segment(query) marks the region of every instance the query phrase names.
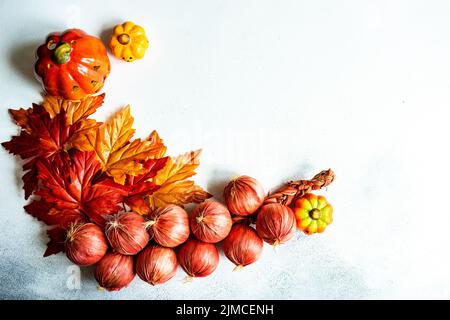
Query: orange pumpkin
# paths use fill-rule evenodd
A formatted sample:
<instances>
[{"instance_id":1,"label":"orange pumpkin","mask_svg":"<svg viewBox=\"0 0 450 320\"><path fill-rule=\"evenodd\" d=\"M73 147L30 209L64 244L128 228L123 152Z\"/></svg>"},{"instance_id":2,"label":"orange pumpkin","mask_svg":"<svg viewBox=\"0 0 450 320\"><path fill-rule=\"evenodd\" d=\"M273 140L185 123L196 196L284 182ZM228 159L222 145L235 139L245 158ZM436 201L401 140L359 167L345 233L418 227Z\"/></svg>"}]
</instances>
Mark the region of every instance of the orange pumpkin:
<instances>
[{"instance_id":1,"label":"orange pumpkin","mask_svg":"<svg viewBox=\"0 0 450 320\"><path fill-rule=\"evenodd\" d=\"M94 94L100 91L110 71L110 63L106 49L101 40L93 36L88 35L83 31L79 29L70 29L62 33L53 33L48 36L45 44L41 45L37 51L37 61L35 65L36 74L41 78L44 89L48 94L61 97L67 100L80 100L89 95Z\"/></svg>"}]
</instances>

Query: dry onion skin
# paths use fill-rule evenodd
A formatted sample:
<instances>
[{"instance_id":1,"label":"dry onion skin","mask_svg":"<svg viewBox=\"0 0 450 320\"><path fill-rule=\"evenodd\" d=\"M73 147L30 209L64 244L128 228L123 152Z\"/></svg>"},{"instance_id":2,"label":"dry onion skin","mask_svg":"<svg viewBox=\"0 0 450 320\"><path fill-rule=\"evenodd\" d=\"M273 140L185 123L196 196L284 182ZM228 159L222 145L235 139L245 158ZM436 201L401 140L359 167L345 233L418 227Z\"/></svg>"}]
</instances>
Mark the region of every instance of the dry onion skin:
<instances>
[{"instance_id":1,"label":"dry onion skin","mask_svg":"<svg viewBox=\"0 0 450 320\"><path fill-rule=\"evenodd\" d=\"M230 232L232 225L232 218L227 208L219 202L213 201L207 201L196 206L192 212L190 222L191 229L196 238L207 243L216 243L222 241Z\"/></svg>"},{"instance_id":2,"label":"dry onion skin","mask_svg":"<svg viewBox=\"0 0 450 320\"><path fill-rule=\"evenodd\" d=\"M150 238L145 228L145 219L139 214L132 212L128 212L115 215L109 218L106 224L105 232L108 240L114 250L119 253L126 255L135 255L145 247L149 241Z\"/></svg>"},{"instance_id":3,"label":"dry onion skin","mask_svg":"<svg viewBox=\"0 0 450 320\"><path fill-rule=\"evenodd\" d=\"M258 214L256 222L256 229L259 236L268 243L275 246L286 242L294 236L296 231L296 219L292 210L287 206L277 203L272 203L263 206Z\"/></svg>"},{"instance_id":4,"label":"dry onion skin","mask_svg":"<svg viewBox=\"0 0 450 320\"><path fill-rule=\"evenodd\" d=\"M236 265L236 270L253 263L258 260L262 252L263 246L263 241L252 227L242 224L235 224L227 238L222 242L222 249L227 258Z\"/></svg>"},{"instance_id":5,"label":"dry onion skin","mask_svg":"<svg viewBox=\"0 0 450 320\"><path fill-rule=\"evenodd\" d=\"M151 238L157 243L165 247L175 247L185 242L188 238L190 234L189 221L189 217L186 211L182 207L171 204L164 207L159 208L149 214L146 226Z\"/></svg>"},{"instance_id":6,"label":"dry onion skin","mask_svg":"<svg viewBox=\"0 0 450 320\"><path fill-rule=\"evenodd\" d=\"M133 280L135 276L134 267L134 261L132 256L125 255L115 252L108 252L98 263L95 270L95 278L98 283L100 288L105 289L108 291L117 291L127 286Z\"/></svg>"},{"instance_id":7,"label":"dry onion skin","mask_svg":"<svg viewBox=\"0 0 450 320\"><path fill-rule=\"evenodd\" d=\"M196 239L191 238L183 244L178 253L178 258L180 265L190 278L201 277L206 277L215 271L219 262L219 254L215 245L210 243L206 243Z\"/></svg>"},{"instance_id":8,"label":"dry onion skin","mask_svg":"<svg viewBox=\"0 0 450 320\"><path fill-rule=\"evenodd\" d=\"M235 214L244 216L252 214L257 211L264 201L265 195L262 185L255 179L244 175L231 180L224 190L224 198L227 206L230 211Z\"/></svg>"},{"instance_id":9,"label":"dry onion skin","mask_svg":"<svg viewBox=\"0 0 450 320\"><path fill-rule=\"evenodd\" d=\"M68 230L66 235L65 248L66 254L69 260L80 266L88 266L97 263L105 254L108 248L106 240L102 229L93 223L79 223L77 224L73 224Z\"/></svg>"},{"instance_id":10,"label":"dry onion skin","mask_svg":"<svg viewBox=\"0 0 450 320\"><path fill-rule=\"evenodd\" d=\"M150 245L139 254L136 261L136 273L142 280L152 285L156 285L164 283L171 279L176 274L177 268L177 259L175 251L171 248L168 248L157 245Z\"/></svg>"}]
</instances>

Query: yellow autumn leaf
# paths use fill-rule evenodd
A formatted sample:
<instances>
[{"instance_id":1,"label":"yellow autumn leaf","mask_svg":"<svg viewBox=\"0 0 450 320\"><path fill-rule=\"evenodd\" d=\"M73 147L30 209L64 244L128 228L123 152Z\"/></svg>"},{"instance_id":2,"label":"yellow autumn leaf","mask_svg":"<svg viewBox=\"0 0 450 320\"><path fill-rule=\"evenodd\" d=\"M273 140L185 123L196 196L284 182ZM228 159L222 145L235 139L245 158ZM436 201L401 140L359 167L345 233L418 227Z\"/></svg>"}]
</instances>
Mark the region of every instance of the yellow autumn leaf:
<instances>
[{"instance_id":1,"label":"yellow autumn leaf","mask_svg":"<svg viewBox=\"0 0 450 320\"><path fill-rule=\"evenodd\" d=\"M195 170L199 165L199 158L201 154L201 150L197 150L186 153L177 157L169 158L164 168L160 170L154 178L154 182L159 185L168 184L179 181L184 180L196 174Z\"/></svg>"},{"instance_id":2,"label":"yellow autumn leaf","mask_svg":"<svg viewBox=\"0 0 450 320\"><path fill-rule=\"evenodd\" d=\"M154 147L154 151L152 151L153 157L153 158L158 159L162 158L166 155L167 148L164 144L163 139L160 138L159 135L156 130L154 130L147 139L147 140L151 142Z\"/></svg>"},{"instance_id":3,"label":"yellow autumn leaf","mask_svg":"<svg viewBox=\"0 0 450 320\"><path fill-rule=\"evenodd\" d=\"M201 202L212 196L190 180L185 180L196 174L195 170L199 165L199 157L201 153L201 150L197 150L174 158L169 158L164 168L158 171L157 175L153 179L154 182L161 187L147 198L149 205L152 210L170 204L182 205L194 202L198 203Z\"/></svg>"},{"instance_id":4,"label":"yellow autumn leaf","mask_svg":"<svg viewBox=\"0 0 450 320\"><path fill-rule=\"evenodd\" d=\"M101 125L97 129L92 135L89 134L85 135L86 141L81 147L82 150L87 151L94 150L102 166L102 170L112 177L116 183L125 184L126 175L136 176L143 173L144 169L141 162L150 159L160 152L160 148L155 147L155 142L151 140L143 140L137 139L130 142L130 140L133 136L135 131L132 127L134 120L130 113L130 107L127 106L115 115L112 119Z\"/></svg>"}]
</instances>

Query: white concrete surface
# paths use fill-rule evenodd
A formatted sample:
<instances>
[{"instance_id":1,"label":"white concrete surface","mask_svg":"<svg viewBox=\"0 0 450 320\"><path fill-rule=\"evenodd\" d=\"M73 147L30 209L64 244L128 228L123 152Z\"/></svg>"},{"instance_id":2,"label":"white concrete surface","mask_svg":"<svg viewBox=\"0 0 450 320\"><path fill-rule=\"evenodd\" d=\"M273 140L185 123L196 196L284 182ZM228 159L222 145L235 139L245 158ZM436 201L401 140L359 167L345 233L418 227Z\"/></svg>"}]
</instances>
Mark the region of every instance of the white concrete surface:
<instances>
[{"instance_id":1,"label":"white concrete surface","mask_svg":"<svg viewBox=\"0 0 450 320\"><path fill-rule=\"evenodd\" d=\"M332 167L339 178L324 194L335 207L335 221L323 235L310 237L302 235L275 251L267 245L260 261L239 273L232 272L232 264L222 256L220 266L211 277L184 284L182 270L166 285L151 287L136 278L130 287L118 293L98 292L90 268L81 272L81 289L68 288L67 283L72 270L64 255L42 258L46 240L41 224L24 213L19 162L4 151L0 152L2 179L0 186L0 298L63 299L168 299L178 298L213 299L273 298L277 299L398 298L450 298L450 211L447 203L449 186L450 44L450 2L442 0L314 1L40 1L0 0L1 42L0 49L0 141L7 140L18 131L7 116L7 108L27 107L40 100L40 85L33 77L33 51L49 32L77 26L92 34L104 36L115 23L130 19L148 29L150 48L144 60L128 64L112 58L112 72L105 87L107 101L95 117L101 121L127 103L131 104L138 136L144 137L157 128L173 155L196 148L203 148L204 152L197 180L220 198L225 181L239 173L256 177L269 189L288 179L310 177L320 170Z\"/></svg>"}]
</instances>

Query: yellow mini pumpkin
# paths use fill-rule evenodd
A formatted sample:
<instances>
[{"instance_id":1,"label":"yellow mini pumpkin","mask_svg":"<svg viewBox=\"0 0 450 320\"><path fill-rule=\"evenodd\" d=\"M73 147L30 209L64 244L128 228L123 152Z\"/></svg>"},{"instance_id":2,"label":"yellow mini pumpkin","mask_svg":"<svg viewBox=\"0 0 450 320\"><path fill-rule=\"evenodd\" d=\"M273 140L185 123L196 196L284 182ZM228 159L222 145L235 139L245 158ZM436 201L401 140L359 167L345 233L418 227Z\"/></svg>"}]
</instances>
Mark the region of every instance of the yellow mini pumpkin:
<instances>
[{"instance_id":1,"label":"yellow mini pumpkin","mask_svg":"<svg viewBox=\"0 0 450 320\"><path fill-rule=\"evenodd\" d=\"M133 23L133 22L128 21L114 27L113 32L109 42L109 46L114 56L127 62L131 62L135 60L140 59L144 56L147 49L149 45L149 42L146 36L145 31L142 27Z\"/></svg>"}]
</instances>

